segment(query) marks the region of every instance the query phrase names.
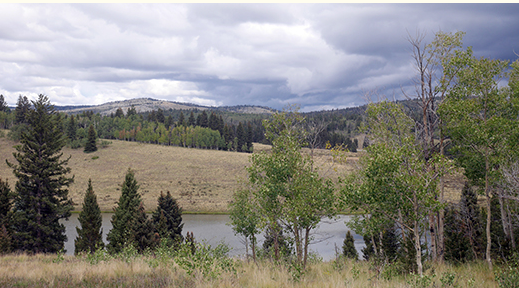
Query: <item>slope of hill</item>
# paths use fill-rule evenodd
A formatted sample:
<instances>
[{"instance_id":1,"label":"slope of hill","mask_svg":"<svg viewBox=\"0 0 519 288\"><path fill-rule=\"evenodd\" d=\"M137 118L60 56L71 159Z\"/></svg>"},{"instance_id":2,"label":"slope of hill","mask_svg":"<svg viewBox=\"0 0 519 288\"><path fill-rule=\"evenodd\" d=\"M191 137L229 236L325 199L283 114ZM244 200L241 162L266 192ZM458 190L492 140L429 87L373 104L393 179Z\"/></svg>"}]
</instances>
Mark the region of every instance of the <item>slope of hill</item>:
<instances>
[{"instance_id":1,"label":"slope of hill","mask_svg":"<svg viewBox=\"0 0 519 288\"><path fill-rule=\"evenodd\" d=\"M75 178L74 183L69 187L70 197L75 203L74 210L80 210L87 186L88 178L92 179L93 187L102 211L112 211L121 194L120 187L128 168L134 169L140 188L139 192L148 211L154 210L161 191L169 191L178 200L184 211L209 213L226 212L233 193L239 187L238 180L246 178L245 167L249 165L250 154L212 150L194 149L114 140L112 144L93 153L87 154L81 149L63 148L63 157L70 157L69 165ZM354 171L360 153L348 153L346 164L335 163L332 170L330 151L317 149L314 154L316 164L322 174L333 179L348 172ZM16 163L12 154L17 143L2 137L0 141L0 174L0 178L8 180L10 186L13 191L16 180L11 169L6 165L5 160ZM451 200L458 200L463 183L460 175L447 179L447 191ZM270 146L254 143L255 151L269 150Z\"/></svg>"},{"instance_id":2,"label":"slope of hill","mask_svg":"<svg viewBox=\"0 0 519 288\"><path fill-rule=\"evenodd\" d=\"M134 99L120 101L110 102L98 105L74 106L55 106L57 110L67 113L76 114L86 111L92 111L95 113L99 113L105 116L115 112L119 107L126 113L127 109L133 106L136 109L137 113L149 112L153 110L158 110L159 108L165 111L170 109L177 110L188 110L192 109L205 110L214 110L238 113L259 114L272 114L275 110L267 107L243 105L237 106L211 107L192 104L146 98L138 98Z\"/></svg>"}]
</instances>

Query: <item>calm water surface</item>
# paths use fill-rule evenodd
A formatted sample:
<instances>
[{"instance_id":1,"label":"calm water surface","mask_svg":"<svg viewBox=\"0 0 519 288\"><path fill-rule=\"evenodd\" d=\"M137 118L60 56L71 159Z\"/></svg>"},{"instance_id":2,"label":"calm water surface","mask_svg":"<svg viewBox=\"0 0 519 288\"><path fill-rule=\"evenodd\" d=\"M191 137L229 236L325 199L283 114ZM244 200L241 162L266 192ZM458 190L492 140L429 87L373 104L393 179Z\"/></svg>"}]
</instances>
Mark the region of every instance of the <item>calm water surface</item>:
<instances>
[{"instance_id":1,"label":"calm water surface","mask_svg":"<svg viewBox=\"0 0 519 288\"><path fill-rule=\"evenodd\" d=\"M229 219L229 215L206 215L186 214L182 216L184 225L183 230L184 237L188 231L194 233L195 241L204 242L211 245L216 245L222 241L232 248L230 255L244 255L245 251L244 238L234 235L232 228L228 225ZM347 230L348 230L344 223L349 220L350 216L342 215L335 221L326 219L321 222L318 228L314 230L313 243L308 247L311 251L316 252L326 261L335 258L335 247L340 253L342 250L342 246ZM80 215L74 212L68 221L64 221L68 241L64 244L68 254L74 254L74 241L77 236L76 228L79 224L78 217ZM112 227L111 220L113 213L103 213L103 239L106 244L106 235ZM362 255L360 251L365 245L361 236L354 234L355 246L360 255ZM261 245L264 239L262 235L258 235L258 244Z\"/></svg>"}]
</instances>

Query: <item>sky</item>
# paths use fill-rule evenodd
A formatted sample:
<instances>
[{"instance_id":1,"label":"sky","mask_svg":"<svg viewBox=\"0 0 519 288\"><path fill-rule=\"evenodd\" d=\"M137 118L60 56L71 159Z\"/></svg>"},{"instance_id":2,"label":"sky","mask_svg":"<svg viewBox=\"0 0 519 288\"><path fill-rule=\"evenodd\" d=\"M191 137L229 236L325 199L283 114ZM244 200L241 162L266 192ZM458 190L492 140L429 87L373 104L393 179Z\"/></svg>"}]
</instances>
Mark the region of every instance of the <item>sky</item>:
<instances>
[{"instance_id":1,"label":"sky","mask_svg":"<svg viewBox=\"0 0 519 288\"><path fill-rule=\"evenodd\" d=\"M256 105L280 109L290 104L298 104L303 112L336 109L366 104L366 94L375 91L392 99L404 99L403 90L412 96L415 72L409 38L424 33L424 43L432 42L435 32L466 32L463 46L472 46L475 56L512 60L519 59L519 4L505 4L131 4L0 4L0 92L10 105L15 105L20 94L36 100L38 94L46 94L54 105L93 105L134 98L150 98L210 106Z\"/></svg>"}]
</instances>

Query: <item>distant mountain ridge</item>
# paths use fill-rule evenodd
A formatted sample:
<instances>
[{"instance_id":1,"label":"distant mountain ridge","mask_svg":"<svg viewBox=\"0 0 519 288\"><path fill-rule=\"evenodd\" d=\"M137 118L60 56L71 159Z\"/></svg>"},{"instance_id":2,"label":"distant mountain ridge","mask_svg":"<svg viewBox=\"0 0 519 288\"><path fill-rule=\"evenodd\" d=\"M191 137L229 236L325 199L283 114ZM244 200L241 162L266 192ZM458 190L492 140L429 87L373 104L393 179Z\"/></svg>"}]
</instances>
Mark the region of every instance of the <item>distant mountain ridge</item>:
<instances>
[{"instance_id":1,"label":"distant mountain ridge","mask_svg":"<svg viewBox=\"0 0 519 288\"><path fill-rule=\"evenodd\" d=\"M116 112L117 109L121 108L126 113L127 110L133 106L138 113L161 109L166 111L170 109L177 110L190 110L194 109L203 110L213 110L249 114L271 114L277 111L276 110L268 107L261 106L245 105L214 107L200 105L148 98L136 98L127 100L109 102L98 105L79 105L55 106L56 109L62 112L73 114L77 114L86 111L92 111L106 116Z\"/></svg>"}]
</instances>

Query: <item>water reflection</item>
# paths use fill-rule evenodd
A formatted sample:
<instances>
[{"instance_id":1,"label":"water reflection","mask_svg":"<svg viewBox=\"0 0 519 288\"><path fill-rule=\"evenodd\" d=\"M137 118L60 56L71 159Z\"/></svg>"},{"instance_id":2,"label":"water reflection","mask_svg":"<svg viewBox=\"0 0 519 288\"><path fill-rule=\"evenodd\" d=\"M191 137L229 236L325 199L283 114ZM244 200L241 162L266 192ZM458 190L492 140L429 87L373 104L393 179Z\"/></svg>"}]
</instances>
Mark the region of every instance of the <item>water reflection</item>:
<instances>
[{"instance_id":1,"label":"water reflection","mask_svg":"<svg viewBox=\"0 0 519 288\"><path fill-rule=\"evenodd\" d=\"M216 245L222 241L232 248L230 255L241 255L245 254L245 247L243 237L235 236L231 227L225 224L229 221L229 215L206 215L186 214L182 216L184 225L183 230L184 237L187 231L193 232L196 240L201 241L211 245ZM313 242L309 247L310 251L316 252L326 261L334 259L336 247L340 254L347 229L344 222L349 220L350 216L342 215L336 221L327 219L323 220L313 234ZM64 244L68 254L74 254L74 241L77 236L76 226L79 226L78 214L72 214L69 220L64 222L68 241ZM103 239L106 244L106 236L112 227L110 220L113 213L102 213ZM360 250L365 246L362 237L354 233L355 245L360 256L361 254ZM258 235L258 243L261 245L264 239L262 235Z\"/></svg>"}]
</instances>

